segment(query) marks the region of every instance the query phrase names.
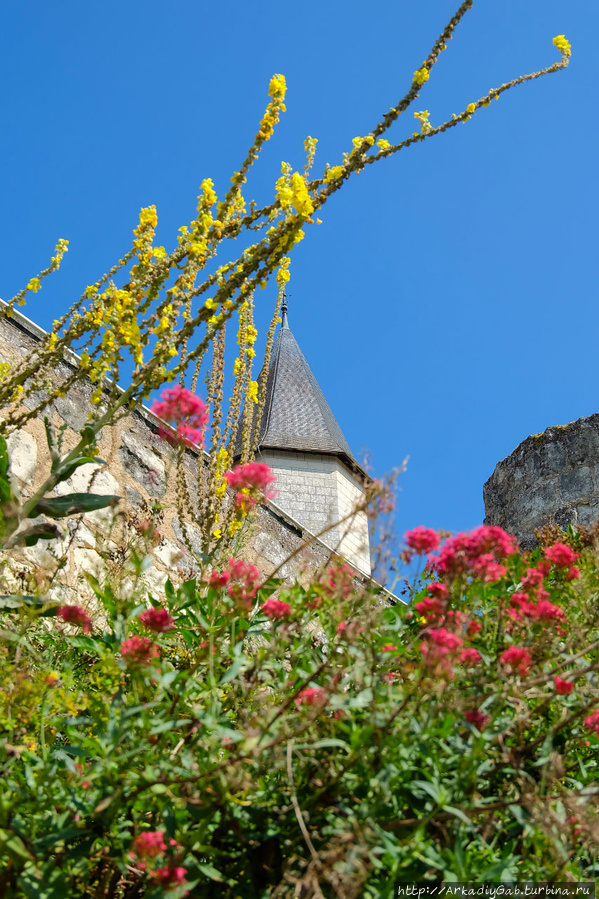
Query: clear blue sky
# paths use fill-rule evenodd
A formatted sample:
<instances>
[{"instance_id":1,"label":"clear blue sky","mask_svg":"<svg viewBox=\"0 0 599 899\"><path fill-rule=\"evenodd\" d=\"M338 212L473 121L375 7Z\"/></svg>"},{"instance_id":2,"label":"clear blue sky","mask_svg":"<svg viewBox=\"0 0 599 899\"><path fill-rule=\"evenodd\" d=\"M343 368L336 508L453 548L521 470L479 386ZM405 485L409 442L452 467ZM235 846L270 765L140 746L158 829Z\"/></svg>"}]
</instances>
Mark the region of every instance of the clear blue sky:
<instances>
[{"instance_id":1,"label":"clear blue sky","mask_svg":"<svg viewBox=\"0 0 599 899\"><path fill-rule=\"evenodd\" d=\"M531 433L599 411L597 269L597 48L599 9L595 0L476 0L413 108L428 109L435 125L502 82L556 61L552 38L564 32L574 48L570 69L513 90L465 124L366 170L332 199L293 256L289 322L355 454L368 447L378 475L410 456L396 515L398 530L418 524L462 531L483 519L482 486L496 464ZM226 2L127 0L33 2L8 0L1 11L3 228L0 295L7 300L46 264L59 236L71 242L62 270L22 311L45 328L127 249L140 206L157 204L160 242L172 248L178 227L192 218L199 181L210 176L222 193L256 131L272 73L288 77L287 112L248 187L247 195L268 201L283 159L301 167L306 135L319 138L316 168L337 163L355 135L365 134L403 93L459 0L404 2ZM411 111L392 127L391 139L398 140L416 128ZM275 296L272 287L258 295L260 324L266 322Z\"/></svg>"}]
</instances>

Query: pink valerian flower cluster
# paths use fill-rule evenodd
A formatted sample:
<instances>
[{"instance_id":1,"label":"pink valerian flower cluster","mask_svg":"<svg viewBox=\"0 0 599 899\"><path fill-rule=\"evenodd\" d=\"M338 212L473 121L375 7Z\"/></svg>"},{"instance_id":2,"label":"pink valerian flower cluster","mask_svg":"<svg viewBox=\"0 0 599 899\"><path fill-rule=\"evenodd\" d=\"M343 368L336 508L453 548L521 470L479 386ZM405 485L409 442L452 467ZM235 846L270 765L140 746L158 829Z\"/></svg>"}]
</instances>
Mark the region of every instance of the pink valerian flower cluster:
<instances>
[{"instance_id":1,"label":"pink valerian flower cluster","mask_svg":"<svg viewBox=\"0 0 599 899\"><path fill-rule=\"evenodd\" d=\"M143 860L152 859L166 851L167 847L164 838L165 834L164 831L144 831L134 839L132 855Z\"/></svg>"},{"instance_id":2,"label":"pink valerian flower cluster","mask_svg":"<svg viewBox=\"0 0 599 899\"><path fill-rule=\"evenodd\" d=\"M175 622L167 609L163 608L152 607L139 615L139 620L146 629L159 633L164 633L172 630L175 626Z\"/></svg>"},{"instance_id":3,"label":"pink valerian flower cluster","mask_svg":"<svg viewBox=\"0 0 599 899\"><path fill-rule=\"evenodd\" d=\"M61 618L65 623L78 626L86 633L92 633L92 622L90 618L82 607L74 605L64 605L57 608L57 616Z\"/></svg>"},{"instance_id":4,"label":"pink valerian flower cluster","mask_svg":"<svg viewBox=\"0 0 599 899\"><path fill-rule=\"evenodd\" d=\"M468 533L460 533L446 540L437 557L429 557L429 566L442 578L453 580L461 575L474 575L488 582L496 582L508 572L500 562L518 551L516 539L497 526L487 526L483 525Z\"/></svg>"},{"instance_id":5,"label":"pink valerian flower cluster","mask_svg":"<svg viewBox=\"0 0 599 899\"><path fill-rule=\"evenodd\" d=\"M535 596L531 599L527 593L519 592L515 592L510 598L511 608L507 611L511 618L517 621L521 621L525 618L544 622L565 620L565 613L561 608L544 598L537 601ZM543 595L549 595L543 590Z\"/></svg>"},{"instance_id":6,"label":"pink valerian flower cluster","mask_svg":"<svg viewBox=\"0 0 599 899\"><path fill-rule=\"evenodd\" d=\"M420 651L427 667L434 675L449 679L453 678L453 662L463 646L464 640L456 634L443 627L431 629L427 632L427 639L420 644Z\"/></svg>"},{"instance_id":7,"label":"pink valerian flower cluster","mask_svg":"<svg viewBox=\"0 0 599 899\"><path fill-rule=\"evenodd\" d=\"M523 647L513 646L503 652L500 657L501 663L507 667L510 667L513 671L517 670L522 677L526 676L532 664L532 659L528 650Z\"/></svg>"},{"instance_id":8,"label":"pink valerian flower cluster","mask_svg":"<svg viewBox=\"0 0 599 899\"><path fill-rule=\"evenodd\" d=\"M210 587L217 589L225 587L229 581L231 576L227 569L222 571L212 571L207 578L207 582Z\"/></svg>"},{"instance_id":9,"label":"pink valerian flower cluster","mask_svg":"<svg viewBox=\"0 0 599 899\"><path fill-rule=\"evenodd\" d=\"M443 623L449 595L449 591L445 585L437 582L434 582L427 585L427 590L430 596L414 604L416 611L430 623L434 622L439 623Z\"/></svg>"},{"instance_id":10,"label":"pink valerian flower cluster","mask_svg":"<svg viewBox=\"0 0 599 899\"><path fill-rule=\"evenodd\" d=\"M298 708L303 705L320 708L326 705L328 697L327 692L324 688L314 687L307 687L299 693L295 700L296 707Z\"/></svg>"},{"instance_id":11,"label":"pink valerian flower cluster","mask_svg":"<svg viewBox=\"0 0 599 899\"><path fill-rule=\"evenodd\" d=\"M563 695L567 695L571 693L574 687L574 683L566 680L556 675L553 678L555 689L557 694Z\"/></svg>"},{"instance_id":12,"label":"pink valerian flower cluster","mask_svg":"<svg viewBox=\"0 0 599 899\"><path fill-rule=\"evenodd\" d=\"M187 873L186 869L180 866L173 864L169 864L154 871L152 875L153 881L164 889L171 889L176 886L184 886L187 882L185 877ZM184 895L188 895L187 891Z\"/></svg>"},{"instance_id":13,"label":"pink valerian flower cluster","mask_svg":"<svg viewBox=\"0 0 599 899\"><path fill-rule=\"evenodd\" d=\"M168 851L173 851L181 848L175 840L169 839L167 847L164 831L145 831L137 836L133 844L133 850L129 855L133 860L137 860L137 867L141 870L147 870L153 881L164 889L170 889L177 886L185 886L187 870L177 864L177 857L172 857L161 867L152 869L154 860ZM148 870L148 862L150 862L150 869Z\"/></svg>"},{"instance_id":14,"label":"pink valerian flower cluster","mask_svg":"<svg viewBox=\"0 0 599 899\"><path fill-rule=\"evenodd\" d=\"M475 726L480 731L482 731L490 720L490 716L484 714L478 709L474 709L472 710L466 711L464 716L467 721Z\"/></svg>"},{"instance_id":15,"label":"pink valerian flower cluster","mask_svg":"<svg viewBox=\"0 0 599 899\"><path fill-rule=\"evenodd\" d=\"M278 600L275 598L271 597L261 604L261 611L269 618L280 620L289 616L292 610L290 604L284 601Z\"/></svg>"},{"instance_id":16,"label":"pink valerian flower cluster","mask_svg":"<svg viewBox=\"0 0 599 899\"><path fill-rule=\"evenodd\" d=\"M154 644L150 638L146 637L133 636L122 642L120 648L121 655L128 667L132 665L143 665L147 666L151 664L153 660L159 657L159 648Z\"/></svg>"},{"instance_id":17,"label":"pink valerian flower cluster","mask_svg":"<svg viewBox=\"0 0 599 899\"><path fill-rule=\"evenodd\" d=\"M585 718L584 723L587 728L594 730L597 736L599 737L599 710L595 711L589 716Z\"/></svg>"},{"instance_id":18,"label":"pink valerian flower cluster","mask_svg":"<svg viewBox=\"0 0 599 899\"><path fill-rule=\"evenodd\" d=\"M353 586L354 574L352 570L348 565L344 564L335 563L328 568L320 578L318 584L320 589L324 595L329 598L342 599L347 599L351 593Z\"/></svg>"},{"instance_id":19,"label":"pink valerian flower cluster","mask_svg":"<svg viewBox=\"0 0 599 899\"><path fill-rule=\"evenodd\" d=\"M237 467L232 471L226 473L225 477L229 487L237 491L235 501L238 509L243 513L248 513L260 502L266 502L276 496L276 492L268 486L277 479L269 466L263 463L250 462Z\"/></svg>"},{"instance_id":20,"label":"pink valerian flower cluster","mask_svg":"<svg viewBox=\"0 0 599 899\"><path fill-rule=\"evenodd\" d=\"M476 648L463 648L458 659L461 665L468 668L473 667L482 661L480 654Z\"/></svg>"},{"instance_id":21,"label":"pink valerian flower cluster","mask_svg":"<svg viewBox=\"0 0 599 899\"><path fill-rule=\"evenodd\" d=\"M258 569L254 566L239 559L229 558L228 565L227 593L233 601L245 611L250 610L257 593L262 577Z\"/></svg>"},{"instance_id":22,"label":"pink valerian flower cluster","mask_svg":"<svg viewBox=\"0 0 599 899\"><path fill-rule=\"evenodd\" d=\"M580 577L580 570L574 566L574 562L578 559L580 554L576 552L566 545L558 542L544 550L545 558L558 567L566 569L566 580L573 580Z\"/></svg>"},{"instance_id":23,"label":"pink valerian flower cluster","mask_svg":"<svg viewBox=\"0 0 599 899\"><path fill-rule=\"evenodd\" d=\"M438 534L435 530L422 526L418 526L404 533L404 541L409 548L416 554L427 554L432 552L437 549L440 543L440 538Z\"/></svg>"},{"instance_id":24,"label":"pink valerian flower cluster","mask_svg":"<svg viewBox=\"0 0 599 899\"><path fill-rule=\"evenodd\" d=\"M170 430L159 428L159 435L172 442L180 442L190 445L203 446L205 429L209 418L206 404L198 397L184 387L179 385L164 390L160 400L154 402L151 408L152 413L168 422L174 422L176 431L174 439Z\"/></svg>"}]
</instances>

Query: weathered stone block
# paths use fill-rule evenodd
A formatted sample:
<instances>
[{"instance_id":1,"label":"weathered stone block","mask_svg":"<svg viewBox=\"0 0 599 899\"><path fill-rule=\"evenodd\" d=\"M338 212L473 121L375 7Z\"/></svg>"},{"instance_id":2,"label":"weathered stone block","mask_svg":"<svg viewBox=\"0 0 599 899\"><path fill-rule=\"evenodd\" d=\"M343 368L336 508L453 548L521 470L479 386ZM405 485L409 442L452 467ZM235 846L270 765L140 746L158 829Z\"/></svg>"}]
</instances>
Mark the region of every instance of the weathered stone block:
<instances>
[{"instance_id":1,"label":"weathered stone block","mask_svg":"<svg viewBox=\"0 0 599 899\"><path fill-rule=\"evenodd\" d=\"M122 442L118 452L121 463L128 474L144 487L148 494L153 497L162 497L166 491L165 467L163 462L157 455L137 441L132 435L123 431L121 438Z\"/></svg>"},{"instance_id":2,"label":"weathered stone block","mask_svg":"<svg viewBox=\"0 0 599 899\"><path fill-rule=\"evenodd\" d=\"M34 481L38 455L37 441L32 435L23 430L19 430L11 434L7 439L7 446L10 462L10 471L19 479L29 485L33 485Z\"/></svg>"},{"instance_id":3,"label":"weathered stone block","mask_svg":"<svg viewBox=\"0 0 599 899\"><path fill-rule=\"evenodd\" d=\"M587 466L563 471L559 478L559 484L562 498L567 501L572 501L585 498L594 492L594 486L591 471Z\"/></svg>"}]
</instances>

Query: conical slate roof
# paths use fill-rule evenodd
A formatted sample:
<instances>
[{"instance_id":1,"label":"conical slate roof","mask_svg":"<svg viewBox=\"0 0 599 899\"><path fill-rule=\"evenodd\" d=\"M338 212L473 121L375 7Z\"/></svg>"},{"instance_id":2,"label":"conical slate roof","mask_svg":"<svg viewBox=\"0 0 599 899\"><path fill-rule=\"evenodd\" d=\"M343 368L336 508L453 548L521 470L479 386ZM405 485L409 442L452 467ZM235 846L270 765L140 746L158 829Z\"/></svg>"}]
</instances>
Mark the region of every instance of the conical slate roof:
<instances>
[{"instance_id":1,"label":"conical slate roof","mask_svg":"<svg viewBox=\"0 0 599 899\"><path fill-rule=\"evenodd\" d=\"M334 454L344 457L352 467L356 467L361 471L354 458L347 442L325 398L287 323L287 310L284 304L281 327L275 341L272 351L266 391L266 399L260 431L259 449L280 449Z\"/></svg>"}]
</instances>

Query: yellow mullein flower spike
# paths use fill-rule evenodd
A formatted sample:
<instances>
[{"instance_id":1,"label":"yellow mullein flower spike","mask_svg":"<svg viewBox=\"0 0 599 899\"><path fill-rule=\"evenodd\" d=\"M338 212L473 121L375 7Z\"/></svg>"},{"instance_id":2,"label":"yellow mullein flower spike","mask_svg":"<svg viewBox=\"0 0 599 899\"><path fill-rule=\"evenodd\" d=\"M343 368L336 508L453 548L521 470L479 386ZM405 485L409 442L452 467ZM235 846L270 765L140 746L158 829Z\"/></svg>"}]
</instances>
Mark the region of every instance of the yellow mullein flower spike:
<instances>
[{"instance_id":1,"label":"yellow mullein flower spike","mask_svg":"<svg viewBox=\"0 0 599 899\"><path fill-rule=\"evenodd\" d=\"M563 56L567 57L571 57L571 45L564 35L558 35L553 38L553 43Z\"/></svg>"},{"instance_id":2,"label":"yellow mullein flower spike","mask_svg":"<svg viewBox=\"0 0 599 899\"><path fill-rule=\"evenodd\" d=\"M418 70L414 71L414 77L413 82L420 86L424 84L429 78L429 70L424 66Z\"/></svg>"}]
</instances>

